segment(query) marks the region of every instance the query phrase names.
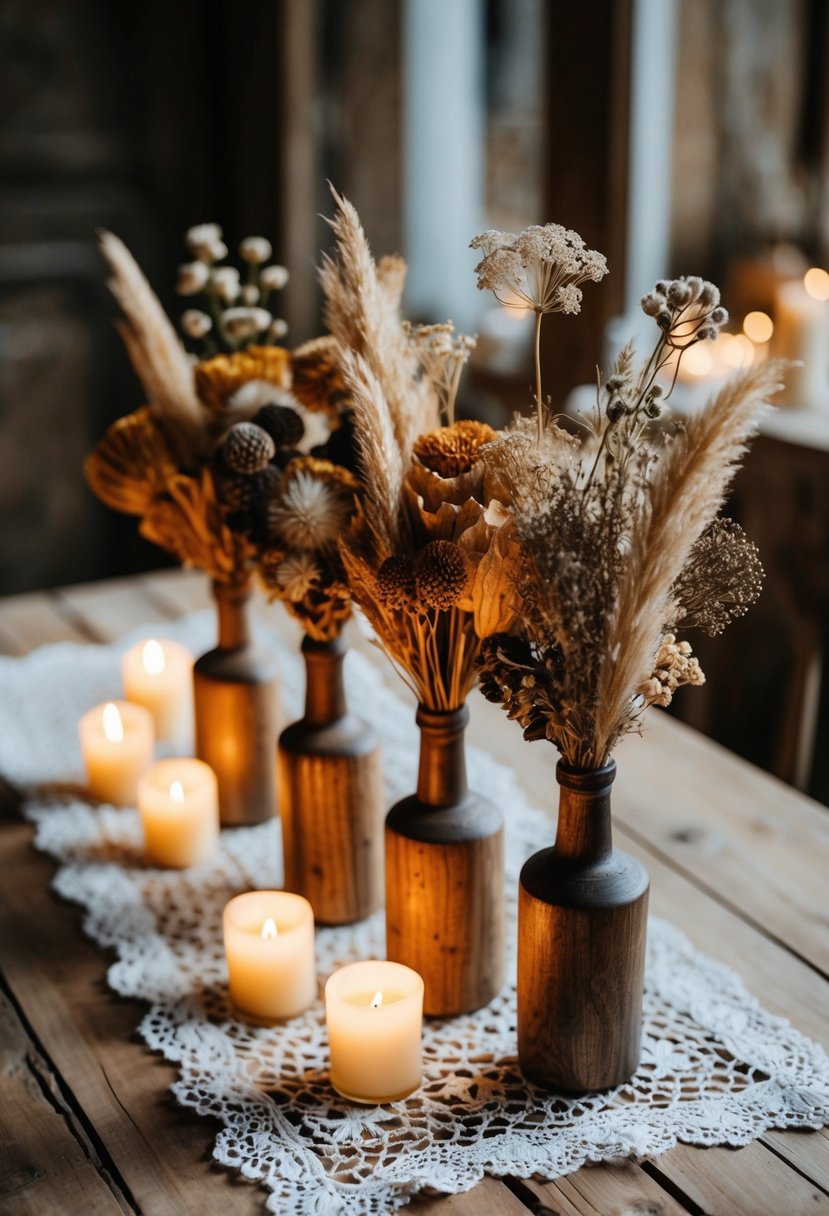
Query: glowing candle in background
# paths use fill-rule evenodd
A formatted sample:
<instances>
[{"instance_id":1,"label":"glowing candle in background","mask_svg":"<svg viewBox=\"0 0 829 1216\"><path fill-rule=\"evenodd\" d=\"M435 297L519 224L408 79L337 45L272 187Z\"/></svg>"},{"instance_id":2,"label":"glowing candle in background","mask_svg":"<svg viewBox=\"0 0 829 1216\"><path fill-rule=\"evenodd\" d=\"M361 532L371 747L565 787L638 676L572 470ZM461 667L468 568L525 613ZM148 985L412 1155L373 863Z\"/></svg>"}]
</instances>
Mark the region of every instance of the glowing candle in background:
<instances>
[{"instance_id":1,"label":"glowing candle in background","mask_svg":"<svg viewBox=\"0 0 829 1216\"><path fill-rule=\"evenodd\" d=\"M777 289L774 352L779 357L800 361L804 365L786 371L784 391L774 401L805 409L824 410L829 409L829 275L825 270L814 267L807 271L803 278L782 283Z\"/></svg>"},{"instance_id":2,"label":"glowing candle in background","mask_svg":"<svg viewBox=\"0 0 829 1216\"><path fill-rule=\"evenodd\" d=\"M184 868L205 861L215 848L219 837L218 789L215 775L205 762L188 758L162 760L153 766L140 778L137 795L148 859L156 865L174 868Z\"/></svg>"},{"instance_id":3,"label":"glowing candle in background","mask_svg":"<svg viewBox=\"0 0 829 1216\"><path fill-rule=\"evenodd\" d=\"M143 706L152 713L155 722L156 736L159 740L183 744L192 742L193 716L193 655L182 645L174 641L149 639L135 645L125 652L122 659L122 678L126 700Z\"/></svg>"},{"instance_id":4,"label":"glowing candle in background","mask_svg":"<svg viewBox=\"0 0 829 1216\"><path fill-rule=\"evenodd\" d=\"M339 1093L353 1101L375 1105L403 1099L419 1087L421 1078L421 1039L424 984L418 973L398 963L372 960L347 965L332 974L325 987L326 1020L329 1040L332 1084Z\"/></svg>"},{"instance_id":5,"label":"glowing candle in background","mask_svg":"<svg viewBox=\"0 0 829 1216\"><path fill-rule=\"evenodd\" d=\"M225 907L223 920L225 952L228 970L230 996L233 1004L245 1016L264 1023L295 1017L314 1003L317 993L313 911L310 904L302 896L280 891L254 891L235 896Z\"/></svg>"},{"instance_id":6,"label":"glowing candle in background","mask_svg":"<svg viewBox=\"0 0 829 1216\"><path fill-rule=\"evenodd\" d=\"M138 780L153 761L154 737L152 714L140 706L119 700L98 706L84 714L79 723L80 741L90 795L95 799L117 805L136 805Z\"/></svg>"}]
</instances>

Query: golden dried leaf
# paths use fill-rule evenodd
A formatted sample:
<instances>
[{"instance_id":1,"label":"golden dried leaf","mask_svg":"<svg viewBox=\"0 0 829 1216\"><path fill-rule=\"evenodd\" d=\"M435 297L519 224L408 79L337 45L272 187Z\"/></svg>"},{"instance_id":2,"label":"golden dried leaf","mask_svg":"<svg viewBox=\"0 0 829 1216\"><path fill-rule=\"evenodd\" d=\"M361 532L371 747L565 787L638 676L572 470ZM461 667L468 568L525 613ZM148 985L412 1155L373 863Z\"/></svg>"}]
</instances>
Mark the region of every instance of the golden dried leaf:
<instances>
[{"instance_id":1,"label":"golden dried leaf","mask_svg":"<svg viewBox=\"0 0 829 1216\"><path fill-rule=\"evenodd\" d=\"M476 634L481 638L509 630L518 616L519 598L514 582L520 559L520 547L511 537L507 528L500 528L494 534L490 545L479 561L472 586L472 599Z\"/></svg>"},{"instance_id":2,"label":"golden dried leaf","mask_svg":"<svg viewBox=\"0 0 829 1216\"><path fill-rule=\"evenodd\" d=\"M229 354L221 354L197 364L195 370L196 389L199 397L205 406L215 413L220 413L225 407L229 397L244 385L252 381L264 381L284 390L291 388L291 355L287 349L277 346L251 346L244 350Z\"/></svg>"},{"instance_id":3,"label":"golden dried leaf","mask_svg":"<svg viewBox=\"0 0 829 1216\"><path fill-rule=\"evenodd\" d=\"M141 515L177 472L175 463L164 435L149 406L144 406L115 422L87 458L84 465L85 477L91 489L107 506L128 514Z\"/></svg>"}]
</instances>

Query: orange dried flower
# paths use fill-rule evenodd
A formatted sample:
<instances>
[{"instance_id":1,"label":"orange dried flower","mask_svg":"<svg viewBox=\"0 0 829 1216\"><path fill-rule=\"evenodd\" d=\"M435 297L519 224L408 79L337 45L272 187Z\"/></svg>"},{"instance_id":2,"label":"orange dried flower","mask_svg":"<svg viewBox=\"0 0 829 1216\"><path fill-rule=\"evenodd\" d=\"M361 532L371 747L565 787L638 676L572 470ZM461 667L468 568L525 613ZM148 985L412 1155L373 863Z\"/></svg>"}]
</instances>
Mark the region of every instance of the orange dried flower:
<instances>
[{"instance_id":1,"label":"orange dried flower","mask_svg":"<svg viewBox=\"0 0 829 1216\"><path fill-rule=\"evenodd\" d=\"M452 478L468 472L477 460L479 448L496 438L496 432L488 424L473 420L463 420L454 424L420 436L415 443L413 450L416 457L427 469L445 478Z\"/></svg>"},{"instance_id":2,"label":"orange dried flower","mask_svg":"<svg viewBox=\"0 0 829 1216\"><path fill-rule=\"evenodd\" d=\"M291 355L287 349L277 346L252 346L232 354L221 354L197 364L195 368L195 379L198 396L207 408L217 413L224 409L229 398L246 383L256 380L265 381L281 389L289 389L291 385Z\"/></svg>"},{"instance_id":3,"label":"orange dried flower","mask_svg":"<svg viewBox=\"0 0 829 1216\"><path fill-rule=\"evenodd\" d=\"M324 410L336 416L348 403L351 397L340 367L340 347L336 339L330 336L324 336L305 343L293 352L293 394L309 410Z\"/></svg>"}]
</instances>

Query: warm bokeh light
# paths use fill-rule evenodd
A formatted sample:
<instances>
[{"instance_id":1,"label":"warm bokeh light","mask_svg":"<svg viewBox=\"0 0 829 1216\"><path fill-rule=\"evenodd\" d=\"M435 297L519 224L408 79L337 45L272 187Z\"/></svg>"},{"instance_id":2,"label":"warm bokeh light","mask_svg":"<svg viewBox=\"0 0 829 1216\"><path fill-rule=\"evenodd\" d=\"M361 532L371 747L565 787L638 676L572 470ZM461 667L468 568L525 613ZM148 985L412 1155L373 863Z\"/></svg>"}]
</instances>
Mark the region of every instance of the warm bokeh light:
<instances>
[{"instance_id":1,"label":"warm bokeh light","mask_svg":"<svg viewBox=\"0 0 829 1216\"><path fill-rule=\"evenodd\" d=\"M267 917L263 924L261 932L261 937L264 939L275 939L278 935L278 931L274 918Z\"/></svg>"},{"instance_id":2,"label":"warm bokeh light","mask_svg":"<svg viewBox=\"0 0 829 1216\"><path fill-rule=\"evenodd\" d=\"M703 377L711 373L713 366L713 361L711 351L707 343L700 342L688 348L684 353L682 359L682 368L688 375Z\"/></svg>"},{"instance_id":3,"label":"warm bokeh light","mask_svg":"<svg viewBox=\"0 0 829 1216\"><path fill-rule=\"evenodd\" d=\"M150 675L159 675L164 671L165 663L165 657L163 649L160 643L156 640L150 639L145 644L143 649L142 660L143 667L145 672Z\"/></svg>"},{"instance_id":4,"label":"warm bokeh light","mask_svg":"<svg viewBox=\"0 0 829 1216\"><path fill-rule=\"evenodd\" d=\"M829 273L824 269L813 267L808 270L804 276L804 286L809 295L814 299L822 301L829 300Z\"/></svg>"},{"instance_id":5,"label":"warm bokeh light","mask_svg":"<svg viewBox=\"0 0 829 1216\"><path fill-rule=\"evenodd\" d=\"M751 341L760 344L768 342L772 337L774 330L774 325L771 318L763 311L751 311L745 317L743 323L743 332Z\"/></svg>"},{"instance_id":6,"label":"warm bokeh light","mask_svg":"<svg viewBox=\"0 0 829 1216\"><path fill-rule=\"evenodd\" d=\"M124 741L124 731L122 719L119 711L117 707L114 703L107 703L103 710L102 719L104 735L109 742L114 743L119 743Z\"/></svg>"},{"instance_id":7,"label":"warm bokeh light","mask_svg":"<svg viewBox=\"0 0 829 1216\"><path fill-rule=\"evenodd\" d=\"M750 339L743 334L731 336L731 341L723 347L722 354L724 359L729 366L738 369L748 367L754 362L755 356L754 347Z\"/></svg>"}]
</instances>

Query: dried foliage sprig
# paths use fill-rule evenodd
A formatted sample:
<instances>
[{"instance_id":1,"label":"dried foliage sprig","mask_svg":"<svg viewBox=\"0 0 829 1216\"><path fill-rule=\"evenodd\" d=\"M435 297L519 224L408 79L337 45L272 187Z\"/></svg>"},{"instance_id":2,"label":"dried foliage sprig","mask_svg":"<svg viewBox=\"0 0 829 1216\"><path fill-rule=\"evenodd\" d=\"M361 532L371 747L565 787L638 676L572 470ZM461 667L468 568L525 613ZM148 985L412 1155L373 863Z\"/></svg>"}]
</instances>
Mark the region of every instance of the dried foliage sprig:
<instances>
[{"instance_id":1,"label":"dried foliage sprig","mask_svg":"<svg viewBox=\"0 0 829 1216\"><path fill-rule=\"evenodd\" d=\"M604 765L622 734L639 728L643 710L650 704L667 705L678 687L705 679L687 641L678 641L676 631L695 625L716 633L747 608L759 592L763 573L754 548L735 525L715 519L755 426L759 409L778 389L781 365L767 362L734 376L699 413L667 434L652 427L663 408L663 393L654 376L667 354L714 335L726 316L715 288L699 279L659 284L642 305L656 319L661 334L649 359L635 368L632 348L623 349L605 387L600 386L596 417L586 436L565 435L553 419L546 418L539 438L523 419L482 453L488 479L511 504L523 562L518 566L523 609L511 636L499 633L486 639L480 657L481 690L521 723L527 738L553 740L566 763L584 769Z\"/></svg>"}]
</instances>

